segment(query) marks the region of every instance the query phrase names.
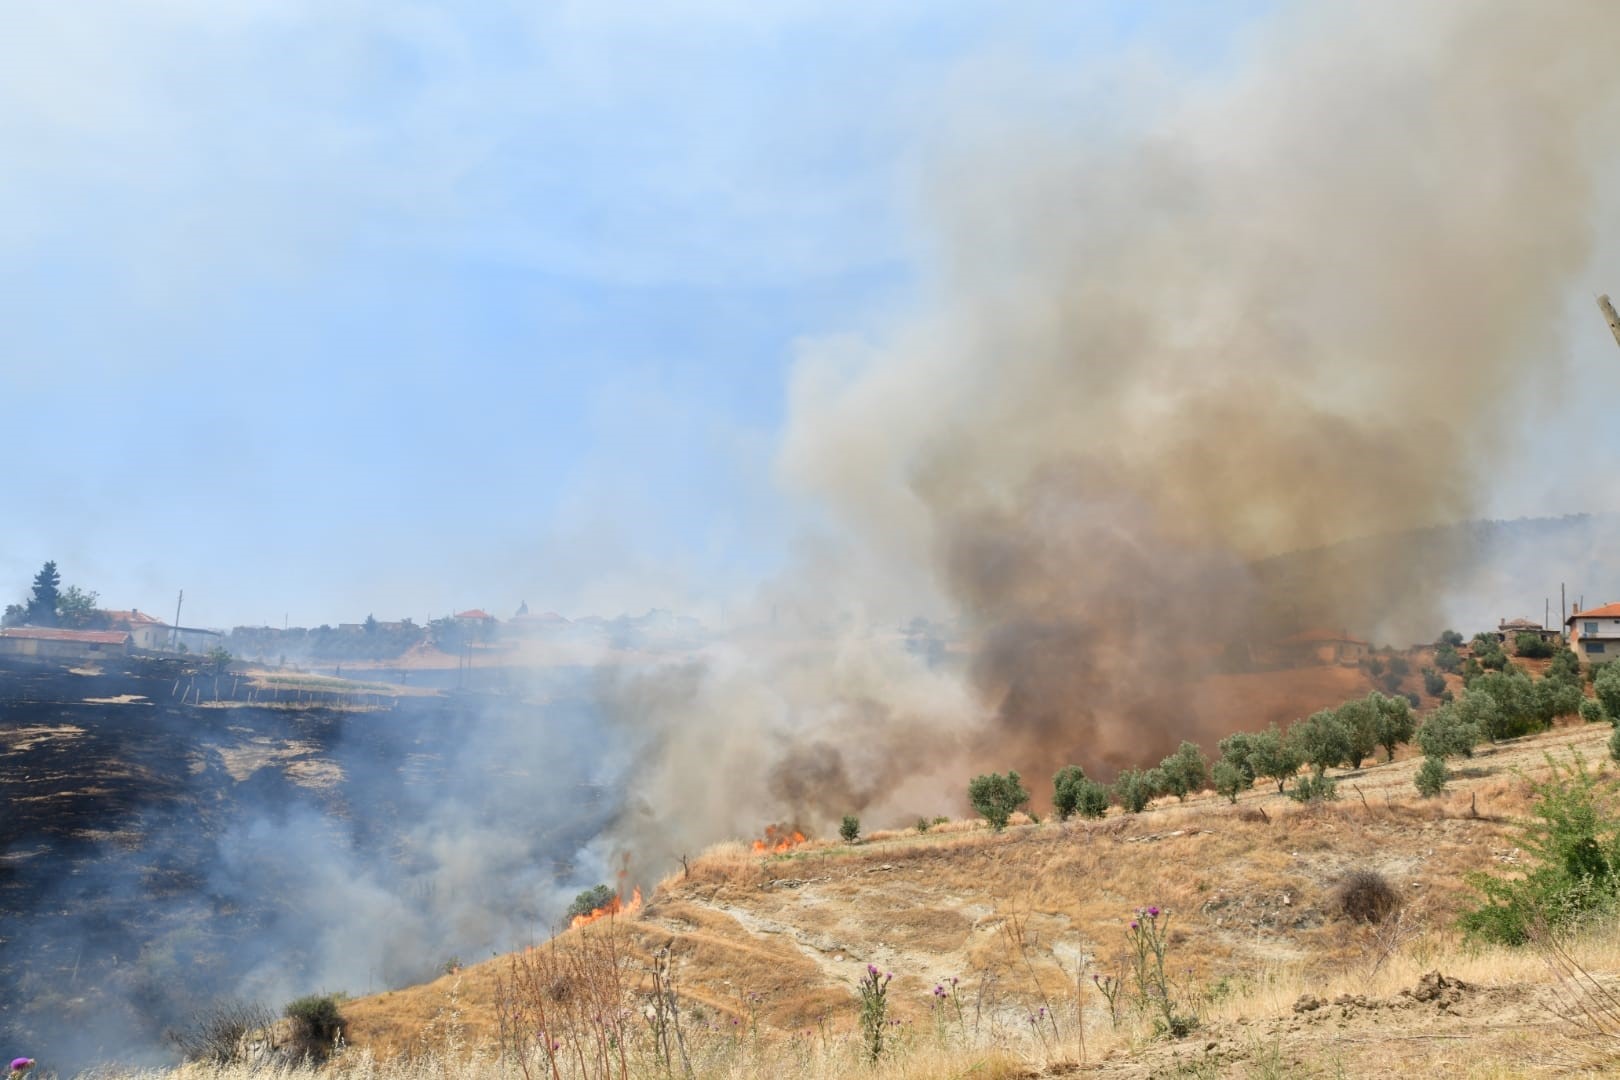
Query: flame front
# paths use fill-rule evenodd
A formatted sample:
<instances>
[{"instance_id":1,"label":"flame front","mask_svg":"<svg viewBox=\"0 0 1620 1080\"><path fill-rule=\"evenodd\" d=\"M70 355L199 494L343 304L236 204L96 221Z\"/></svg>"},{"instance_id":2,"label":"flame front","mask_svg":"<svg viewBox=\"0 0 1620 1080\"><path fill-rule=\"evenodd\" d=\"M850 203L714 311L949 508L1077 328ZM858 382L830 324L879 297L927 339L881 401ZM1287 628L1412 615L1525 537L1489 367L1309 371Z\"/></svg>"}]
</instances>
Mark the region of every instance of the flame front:
<instances>
[{"instance_id":1,"label":"flame front","mask_svg":"<svg viewBox=\"0 0 1620 1080\"><path fill-rule=\"evenodd\" d=\"M764 839L752 841L752 850L756 853L778 853L788 851L806 842L807 838L803 833L796 829L789 830L787 826L768 825L766 829Z\"/></svg>"},{"instance_id":2,"label":"flame front","mask_svg":"<svg viewBox=\"0 0 1620 1080\"><path fill-rule=\"evenodd\" d=\"M641 908L642 896L640 888L636 887L627 901L621 896L616 896L608 903L585 914L574 916L570 923L570 929L576 929L608 916L633 913Z\"/></svg>"}]
</instances>

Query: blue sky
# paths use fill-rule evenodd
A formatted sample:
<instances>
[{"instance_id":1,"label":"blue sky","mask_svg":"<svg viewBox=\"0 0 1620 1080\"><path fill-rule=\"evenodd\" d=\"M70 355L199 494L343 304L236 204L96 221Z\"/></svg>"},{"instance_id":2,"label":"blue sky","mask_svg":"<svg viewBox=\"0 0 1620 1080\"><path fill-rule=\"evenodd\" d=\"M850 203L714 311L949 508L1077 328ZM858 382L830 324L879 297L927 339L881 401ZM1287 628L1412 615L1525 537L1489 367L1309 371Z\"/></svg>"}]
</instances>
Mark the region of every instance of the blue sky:
<instances>
[{"instance_id":1,"label":"blue sky","mask_svg":"<svg viewBox=\"0 0 1620 1080\"><path fill-rule=\"evenodd\" d=\"M185 587L188 621L207 625L435 615L478 604L504 615L520 601L573 614L672 606L713 615L783 563L817 510L783 494L773 476L790 368L800 342L843 335L881 337L916 300L931 247L920 192L963 164L964 131L1054 118L1075 128L1124 123L1143 87L1180 87L1222 73L1268 6L1261 3L864 4L698 0L684 4L240 0L109 0L90 4L12 3L0 10L0 427L13 463L0 490L0 599L20 594L44 558L113 606L167 610ZM1500 512L1545 512L1613 501L1587 483L1506 482ZM1124 71L1134 94L1109 93Z\"/></svg>"},{"instance_id":2,"label":"blue sky","mask_svg":"<svg viewBox=\"0 0 1620 1080\"><path fill-rule=\"evenodd\" d=\"M1053 86L1124 57L1195 70L1216 64L1252 14L1246 7L1096 5L425 3L168 1L8 5L0 15L0 426L13 457L0 502L0 594L20 593L45 557L112 605L166 610L185 587L188 623L305 622L532 605L579 613L668 604L699 608L772 571L790 547L806 512L776 492L770 472L794 342L819 335L876 333L906 305L917 280L916 189L932 148L949 138L967 86L988 110L1067 108Z\"/></svg>"}]
</instances>

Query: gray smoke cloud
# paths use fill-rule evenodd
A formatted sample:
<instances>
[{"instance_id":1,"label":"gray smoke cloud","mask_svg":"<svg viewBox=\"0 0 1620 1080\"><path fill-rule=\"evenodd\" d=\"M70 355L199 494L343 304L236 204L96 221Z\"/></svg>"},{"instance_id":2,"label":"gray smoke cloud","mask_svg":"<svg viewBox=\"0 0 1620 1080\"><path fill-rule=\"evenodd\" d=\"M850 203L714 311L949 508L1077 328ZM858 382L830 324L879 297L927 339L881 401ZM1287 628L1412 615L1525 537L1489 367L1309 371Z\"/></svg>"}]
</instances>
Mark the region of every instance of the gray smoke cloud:
<instances>
[{"instance_id":1,"label":"gray smoke cloud","mask_svg":"<svg viewBox=\"0 0 1620 1080\"><path fill-rule=\"evenodd\" d=\"M1467 533L1429 528L1478 516L1533 411L1563 374L1563 303L1597 244L1599 177L1612 163L1620 26L1603 4L1549 3L1291 5L1254 38L1230 77L1126 101L1132 120L1115 130L963 109L981 118L936 159L925 205L933 252L925 299L880 342L842 339L808 343L794 370L780 472L785 484L829 513L835 552L786 589L814 623L845 628L829 655L755 656L720 673L691 671L678 707L654 692L652 714L675 709L651 784L697 812L685 828L757 828L761 810L827 825L840 810L904 811L956 795L969 768L1019 767L1038 781L1069 760L1104 774L1155 760L1185 737L1210 741L1252 719L1199 687L1210 674L1251 663L1282 635L1317 626L1401 644L1433 636L1456 585L1472 573ZM965 655L930 663L871 629L888 613L922 610L951 619ZM675 779L695 772L739 787L692 792Z\"/></svg>"}]
</instances>

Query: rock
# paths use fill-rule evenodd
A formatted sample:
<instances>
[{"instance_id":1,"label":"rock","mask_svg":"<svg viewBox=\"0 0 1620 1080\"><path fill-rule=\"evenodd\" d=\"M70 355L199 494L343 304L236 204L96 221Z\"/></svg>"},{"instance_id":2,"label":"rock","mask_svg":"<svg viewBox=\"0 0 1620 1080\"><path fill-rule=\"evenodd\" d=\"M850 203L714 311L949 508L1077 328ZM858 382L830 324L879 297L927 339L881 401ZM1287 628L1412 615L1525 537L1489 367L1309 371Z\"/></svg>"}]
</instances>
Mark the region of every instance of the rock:
<instances>
[{"instance_id":1,"label":"rock","mask_svg":"<svg viewBox=\"0 0 1620 1080\"><path fill-rule=\"evenodd\" d=\"M1463 994L1472 988L1461 980L1445 977L1437 969L1422 976L1413 988L1401 992L1403 996L1407 996L1418 1002L1426 1003L1434 1002L1446 1007L1458 1001Z\"/></svg>"},{"instance_id":2,"label":"rock","mask_svg":"<svg viewBox=\"0 0 1620 1080\"><path fill-rule=\"evenodd\" d=\"M1311 994L1305 994L1300 996L1292 1006L1293 1013L1302 1014L1323 1008L1327 1003Z\"/></svg>"}]
</instances>

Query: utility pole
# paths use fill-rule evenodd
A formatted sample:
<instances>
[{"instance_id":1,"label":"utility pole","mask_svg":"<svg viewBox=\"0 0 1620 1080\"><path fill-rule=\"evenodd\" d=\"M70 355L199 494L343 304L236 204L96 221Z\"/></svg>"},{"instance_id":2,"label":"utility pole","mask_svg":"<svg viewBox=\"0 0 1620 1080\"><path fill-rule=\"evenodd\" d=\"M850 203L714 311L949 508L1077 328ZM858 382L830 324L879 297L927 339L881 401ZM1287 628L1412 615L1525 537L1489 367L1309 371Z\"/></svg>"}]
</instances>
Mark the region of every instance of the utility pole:
<instances>
[{"instance_id":1,"label":"utility pole","mask_svg":"<svg viewBox=\"0 0 1620 1080\"><path fill-rule=\"evenodd\" d=\"M176 613L171 641L171 650L177 650L181 608L183 601L183 589L180 589L177 601Z\"/></svg>"},{"instance_id":2,"label":"utility pole","mask_svg":"<svg viewBox=\"0 0 1620 1080\"><path fill-rule=\"evenodd\" d=\"M1620 316L1611 302L1609 296L1605 294L1598 297L1597 302L1618 344L1620 344Z\"/></svg>"}]
</instances>

